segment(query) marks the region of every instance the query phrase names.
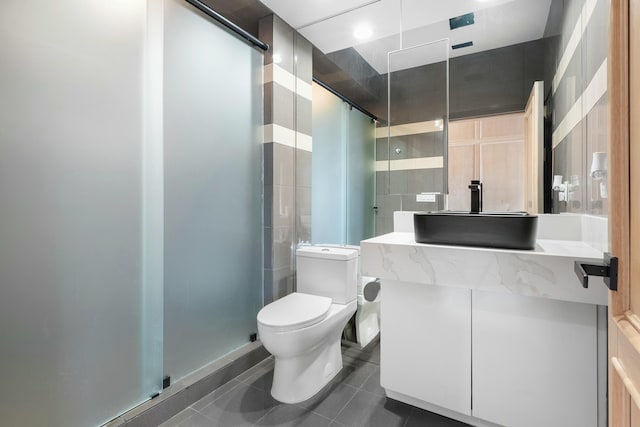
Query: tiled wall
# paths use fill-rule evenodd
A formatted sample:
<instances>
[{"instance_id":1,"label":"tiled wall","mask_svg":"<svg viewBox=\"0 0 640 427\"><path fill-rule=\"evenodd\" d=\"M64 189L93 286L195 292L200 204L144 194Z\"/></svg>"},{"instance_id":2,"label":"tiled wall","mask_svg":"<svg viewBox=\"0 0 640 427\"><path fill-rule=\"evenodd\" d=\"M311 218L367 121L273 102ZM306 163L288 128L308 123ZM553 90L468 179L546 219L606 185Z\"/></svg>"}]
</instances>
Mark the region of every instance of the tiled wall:
<instances>
[{"instance_id":1,"label":"tiled wall","mask_svg":"<svg viewBox=\"0 0 640 427\"><path fill-rule=\"evenodd\" d=\"M435 123L434 118L443 116L445 108L444 100L445 76L446 69L439 64L433 64L392 73L391 116L392 129L403 127L424 128L420 130L403 131L387 140L387 127L379 127L377 134L377 202L376 233L380 234L392 231L393 210L437 210L445 208L443 199L439 197L435 203L417 201L416 195L423 192L444 192L443 147L443 131L429 124ZM455 119L507 113L524 110L534 81L545 80L553 66L547 55L553 42L547 38L450 59L450 118ZM415 160L413 164L401 163L405 159Z\"/></svg>"},{"instance_id":2,"label":"tiled wall","mask_svg":"<svg viewBox=\"0 0 640 427\"><path fill-rule=\"evenodd\" d=\"M607 40L610 0L554 0L554 7L563 12L557 42L556 68L552 86L553 132L553 175L561 175L570 186L568 200L560 201L558 193L554 193L554 212L572 212L607 216L606 185L606 181L595 180L589 175L593 152L607 152L607 134L608 130L607 115L608 101L606 93L607 83Z\"/></svg>"},{"instance_id":3,"label":"tiled wall","mask_svg":"<svg viewBox=\"0 0 640 427\"><path fill-rule=\"evenodd\" d=\"M299 240L310 240L310 219L307 227L306 214L310 216L311 190L311 100L312 65L312 45L275 14L261 19L259 26L260 39L269 44L269 50L265 55L264 86L264 110L265 114L264 131L264 248L264 303L266 304L295 290L295 265L294 248Z\"/></svg>"},{"instance_id":4,"label":"tiled wall","mask_svg":"<svg viewBox=\"0 0 640 427\"><path fill-rule=\"evenodd\" d=\"M435 120L404 125L398 125L389 127L383 126L376 128L376 200L378 208L376 218L376 235L384 234L393 231L393 212L400 210L418 211L423 210L436 210L444 208L441 204L429 202L416 202L416 195L425 192L443 192L443 134L440 125Z\"/></svg>"}]
</instances>

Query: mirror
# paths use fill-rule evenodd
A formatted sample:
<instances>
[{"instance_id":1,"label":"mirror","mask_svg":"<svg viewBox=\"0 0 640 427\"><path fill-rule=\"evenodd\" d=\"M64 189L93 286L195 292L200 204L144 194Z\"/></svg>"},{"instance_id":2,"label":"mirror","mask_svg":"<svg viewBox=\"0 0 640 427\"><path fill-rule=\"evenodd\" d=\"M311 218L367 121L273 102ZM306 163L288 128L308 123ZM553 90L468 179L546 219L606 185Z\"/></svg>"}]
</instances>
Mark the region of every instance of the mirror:
<instances>
[{"instance_id":1,"label":"mirror","mask_svg":"<svg viewBox=\"0 0 640 427\"><path fill-rule=\"evenodd\" d=\"M464 0L446 3L426 0L355 2L349 10L338 10L298 22L297 31L313 43L313 72L315 77L377 117L376 160L390 163L394 155L421 158L426 156L408 140L391 141L386 129L389 111L388 52L412 47L445 37L450 41L449 82L450 98L447 160L449 191L449 208L466 210L468 181L475 178L485 181L486 202L491 210L524 210L555 213L566 212L606 215L607 186L605 166L607 123L606 71L607 33L609 1L563 0L496 0L490 1ZM391 180L392 169L376 171L376 235L392 231L392 213L396 210L430 210L446 208L443 201L417 201L423 190L405 183L401 173ZM369 22L370 29L353 32L357 24ZM426 189L433 188L437 178L424 178ZM507 193L519 195L516 201L508 198ZM356 40L368 34L369 40Z\"/></svg>"},{"instance_id":2,"label":"mirror","mask_svg":"<svg viewBox=\"0 0 640 427\"><path fill-rule=\"evenodd\" d=\"M348 37L350 46L332 50L329 46L339 37L327 26L338 21L346 27L350 17L366 17L387 6L384 0L299 29L314 45L314 76L378 117L380 127L386 126L388 102L387 74L384 66L388 52L437 37L439 29L450 34L452 47L467 36L473 45L450 50L450 142L454 132L462 139L465 126L480 127L479 132L495 127L492 134L478 133L475 144L504 142L516 137L507 119L497 116L515 114L522 132L520 149L504 146L502 152L492 145L477 147L477 159L468 160L478 171L501 170L503 176L483 177L489 183L513 185L513 151L537 176L523 166L517 189L523 197L519 202L505 202L500 190L492 194L487 187L487 199L498 200L492 209L530 210L541 212L570 212L606 215L606 178L597 178L602 172L591 173L591 164L599 164L606 149L606 84L600 85L606 75L606 39L609 1L605 0L591 2L560 0L533 2L524 0L477 2L460 2L462 10L473 11L474 24L451 30L449 19L432 22L415 8L435 5L428 1L404 0L396 4L396 11L388 12L386 21L387 35L365 42L358 42ZM393 211L416 207L416 193L396 189L386 174L392 171L378 171L376 234L391 231ZM390 145L380 129L377 134L377 161L386 159L405 147ZM465 167L458 164L455 171L448 172L450 188L455 177L465 189L471 177L459 171ZM530 128L535 129L538 145L532 148L526 140ZM449 201L467 201L468 193L450 194ZM534 112L525 112L533 93L537 97ZM430 205L426 203L423 210L440 209L442 204ZM553 176L561 183L552 189ZM458 145L454 157L465 150ZM493 38L494 44L476 37ZM399 180L395 182L404 189L404 183ZM480 158L493 161L482 164ZM506 127L500 132L496 127Z\"/></svg>"}]
</instances>

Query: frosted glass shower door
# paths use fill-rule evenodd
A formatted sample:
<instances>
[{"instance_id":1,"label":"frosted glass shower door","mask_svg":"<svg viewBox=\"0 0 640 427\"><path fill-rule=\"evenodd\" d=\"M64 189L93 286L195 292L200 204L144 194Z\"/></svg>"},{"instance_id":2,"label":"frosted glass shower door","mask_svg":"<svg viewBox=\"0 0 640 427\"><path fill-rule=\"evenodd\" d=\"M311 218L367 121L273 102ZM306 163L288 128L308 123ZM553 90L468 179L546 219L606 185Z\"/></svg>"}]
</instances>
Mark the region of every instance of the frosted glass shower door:
<instances>
[{"instance_id":1,"label":"frosted glass shower door","mask_svg":"<svg viewBox=\"0 0 640 427\"><path fill-rule=\"evenodd\" d=\"M249 342L249 335L256 330L256 316L262 301L262 146L260 137L262 120L262 54L181 0L165 0L165 67L164 71L165 175L165 278L164 358L165 371L174 381Z\"/></svg>"},{"instance_id":2,"label":"frosted glass shower door","mask_svg":"<svg viewBox=\"0 0 640 427\"><path fill-rule=\"evenodd\" d=\"M345 220L346 210L346 190L345 186L346 174L346 115L348 111L347 105L337 97L314 82L312 107L313 115L312 127L313 141L312 164L312 242L316 244L328 243L337 244L345 244L346 228Z\"/></svg>"},{"instance_id":3,"label":"frosted glass shower door","mask_svg":"<svg viewBox=\"0 0 640 427\"><path fill-rule=\"evenodd\" d=\"M4 426L98 426L145 400L161 388L161 352L153 352L153 342L161 347L161 319L148 323L147 316L161 304L161 282L149 282L145 271L146 197L145 163L154 167L145 139L148 107L144 85L146 49L152 38L148 31L148 8L154 3L143 0L91 2L69 0L0 1L0 150L0 399L0 424ZM150 232L161 234L161 228Z\"/></svg>"},{"instance_id":4,"label":"frosted glass shower door","mask_svg":"<svg viewBox=\"0 0 640 427\"><path fill-rule=\"evenodd\" d=\"M376 190L375 185L375 127L371 118L355 109L350 109L348 113L348 125L346 191L347 208L346 213L346 232L347 236L346 243L352 245L359 245L361 240L372 238L375 234L375 215L374 210Z\"/></svg>"}]
</instances>

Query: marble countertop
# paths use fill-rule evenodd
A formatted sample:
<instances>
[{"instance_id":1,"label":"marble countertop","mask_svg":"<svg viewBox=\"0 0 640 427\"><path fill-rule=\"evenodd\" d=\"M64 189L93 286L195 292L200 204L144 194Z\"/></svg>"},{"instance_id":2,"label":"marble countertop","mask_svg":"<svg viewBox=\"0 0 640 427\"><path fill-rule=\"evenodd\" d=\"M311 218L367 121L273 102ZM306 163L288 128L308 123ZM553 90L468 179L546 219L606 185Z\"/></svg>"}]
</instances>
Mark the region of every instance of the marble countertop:
<instances>
[{"instance_id":1,"label":"marble countertop","mask_svg":"<svg viewBox=\"0 0 640 427\"><path fill-rule=\"evenodd\" d=\"M535 250L519 250L427 244L416 243L413 233L396 232L361 241L361 270L363 275L377 277L383 280L399 281L442 286L450 286L488 291L505 292L512 294L602 305L607 305L608 291L601 278L589 277L589 288L584 289L574 272L574 260L580 260L592 263L601 262L603 254L581 241L537 240Z\"/></svg>"}]
</instances>

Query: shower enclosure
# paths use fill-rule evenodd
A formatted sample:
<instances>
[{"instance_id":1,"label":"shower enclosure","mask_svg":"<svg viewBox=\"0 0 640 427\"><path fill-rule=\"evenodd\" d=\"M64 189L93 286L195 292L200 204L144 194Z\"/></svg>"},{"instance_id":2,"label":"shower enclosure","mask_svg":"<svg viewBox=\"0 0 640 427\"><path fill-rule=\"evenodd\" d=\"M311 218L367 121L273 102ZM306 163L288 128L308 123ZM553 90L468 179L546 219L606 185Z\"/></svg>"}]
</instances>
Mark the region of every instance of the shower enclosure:
<instances>
[{"instance_id":1,"label":"shower enclosure","mask_svg":"<svg viewBox=\"0 0 640 427\"><path fill-rule=\"evenodd\" d=\"M262 54L182 0L140 0L93 2L35 0L31 2L1 2L0 25L4 42L0 48L0 202L0 335L3 349L0 353L0 417L5 425L54 426L99 426L160 392L164 374L174 381L248 342L262 301L262 149L260 133L262 118Z\"/></svg>"},{"instance_id":2,"label":"shower enclosure","mask_svg":"<svg viewBox=\"0 0 640 427\"><path fill-rule=\"evenodd\" d=\"M312 193L312 242L316 244L322 243L360 245L360 241L375 236L375 124L372 118L354 108L319 84L313 83L313 122Z\"/></svg>"}]
</instances>

